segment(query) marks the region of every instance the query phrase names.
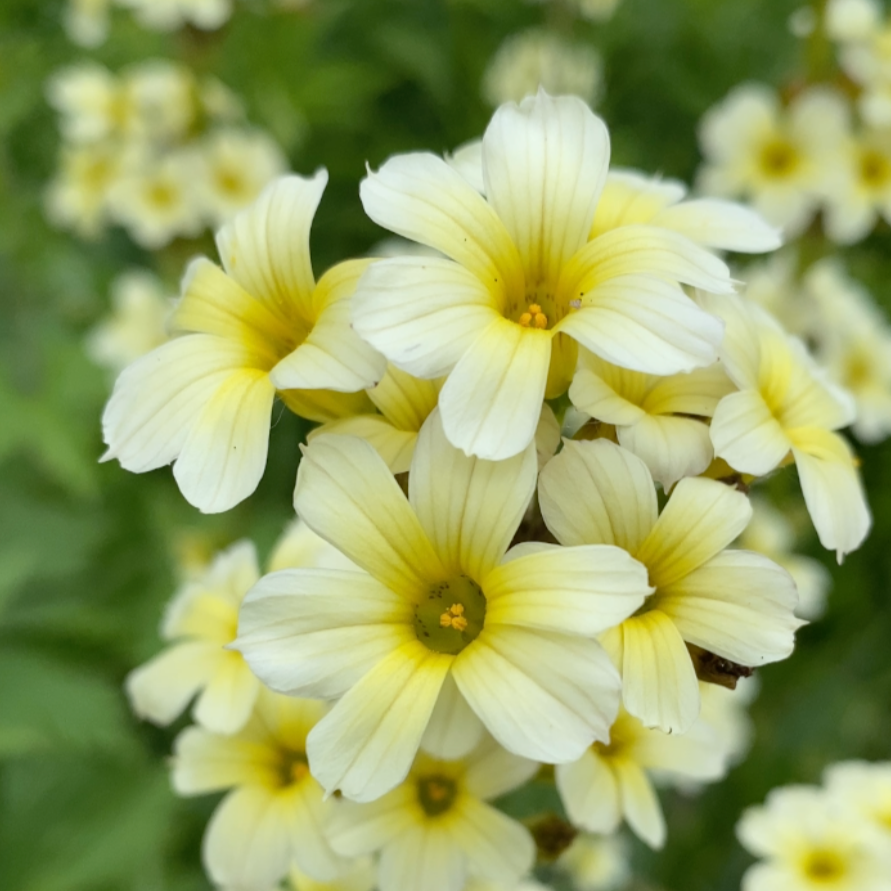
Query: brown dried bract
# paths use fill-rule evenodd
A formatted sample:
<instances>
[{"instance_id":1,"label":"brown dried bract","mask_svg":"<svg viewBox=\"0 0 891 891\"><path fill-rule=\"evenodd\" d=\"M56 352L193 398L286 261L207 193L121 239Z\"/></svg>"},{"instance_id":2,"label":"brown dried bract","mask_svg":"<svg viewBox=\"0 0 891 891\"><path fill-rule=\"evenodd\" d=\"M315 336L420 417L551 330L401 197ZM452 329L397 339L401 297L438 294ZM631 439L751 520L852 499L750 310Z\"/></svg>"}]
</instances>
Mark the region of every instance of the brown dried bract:
<instances>
[{"instance_id":1,"label":"brown dried bract","mask_svg":"<svg viewBox=\"0 0 891 891\"><path fill-rule=\"evenodd\" d=\"M697 676L701 681L718 685L735 691L739 679L743 677L749 677L755 672L751 667L745 666L724 658L704 649L688 643L687 648L692 659Z\"/></svg>"}]
</instances>

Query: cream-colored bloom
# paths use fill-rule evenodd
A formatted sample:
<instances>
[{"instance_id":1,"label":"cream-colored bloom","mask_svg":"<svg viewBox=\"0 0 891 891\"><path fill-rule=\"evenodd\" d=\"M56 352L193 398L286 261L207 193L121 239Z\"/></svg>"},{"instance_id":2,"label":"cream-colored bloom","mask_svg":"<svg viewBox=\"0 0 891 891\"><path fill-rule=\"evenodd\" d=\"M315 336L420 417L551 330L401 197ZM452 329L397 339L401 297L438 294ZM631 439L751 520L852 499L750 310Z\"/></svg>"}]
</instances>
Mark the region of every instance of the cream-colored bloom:
<instances>
[{"instance_id":1,"label":"cream-colored bloom","mask_svg":"<svg viewBox=\"0 0 891 891\"><path fill-rule=\"evenodd\" d=\"M298 474L294 505L307 523L365 571L352 573L297 569L264 577L242 606L237 645L261 680L282 692L340 700L308 740L313 775L330 791L340 788L348 798L370 802L404 780L420 744L440 757L462 757L480 737L483 723L504 747L522 756L556 763L575 759L596 739L605 739L618 706L618 676L594 636L633 613L648 592L642 566L616 547L509 546L534 491L538 464L533 448L500 463L469 458L449 444L436 411L421 430L410 470L408 501L377 451L359 438L331 435L317 438L307 447Z\"/></svg>"},{"instance_id":2,"label":"cream-colored bloom","mask_svg":"<svg viewBox=\"0 0 891 891\"><path fill-rule=\"evenodd\" d=\"M618 443L642 459L656 480L667 490L683 477L698 475L708 468L714 457L707 423L721 398L735 388L719 363L683 374L661 377L627 370L608 363L586 350L581 350L579 367L569 391L570 398L576 407L602 423L614 426Z\"/></svg>"},{"instance_id":3,"label":"cream-colored bloom","mask_svg":"<svg viewBox=\"0 0 891 891\"><path fill-rule=\"evenodd\" d=\"M191 700L197 695L194 713L195 720L211 731L230 734L242 727L253 709L260 686L240 654L224 648L236 638L239 604L260 576L253 543L241 541L219 554L200 578L186 584L169 605L161 630L161 637L171 645L127 677L126 687L134 712L140 717L161 725L169 724L179 716Z\"/></svg>"},{"instance_id":4,"label":"cream-colored bloom","mask_svg":"<svg viewBox=\"0 0 891 891\"><path fill-rule=\"evenodd\" d=\"M172 781L177 793L188 796L230 790L213 814L204 837L202 855L206 870L215 884L225 888L266 891L280 883L294 862L300 871L322 880L332 880L348 865L330 849L322 828L336 811L338 802L325 798L323 790L309 772L306 755L306 736L327 711L323 703L278 696L263 688L248 723L235 735L222 735L197 727L189 727L175 739Z\"/></svg>"},{"instance_id":5,"label":"cream-colored bloom","mask_svg":"<svg viewBox=\"0 0 891 891\"><path fill-rule=\"evenodd\" d=\"M803 786L790 786L772 790L763 806L748 808L737 825L738 840L752 853L765 861L752 866L744 876L741 891L880 891L887 891L891 886L891 877L888 843L865 821L854 820L822 790Z\"/></svg>"},{"instance_id":6,"label":"cream-colored bloom","mask_svg":"<svg viewBox=\"0 0 891 891\"><path fill-rule=\"evenodd\" d=\"M163 343L167 340L167 319L173 307L173 302L156 276L145 270L134 269L123 273L114 280L111 289L112 313L89 332L86 342L87 352L95 363L116 372Z\"/></svg>"},{"instance_id":7,"label":"cream-colored bloom","mask_svg":"<svg viewBox=\"0 0 891 891\"><path fill-rule=\"evenodd\" d=\"M117 135L118 131L127 127L136 110L131 100L120 87L116 77L102 65L91 61L86 61L56 71L47 83L46 91L49 104L60 116L60 129L64 139L71 142L95 142Z\"/></svg>"},{"instance_id":8,"label":"cream-colored bloom","mask_svg":"<svg viewBox=\"0 0 891 891\"><path fill-rule=\"evenodd\" d=\"M191 149L181 149L158 157L146 157L135 162L115 183L109 194L109 207L114 220L125 227L134 241L149 250L159 249L178 237L192 237L198 235L203 227L201 208L196 192L195 183L199 168L198 159Z\"/></svg>"},{"instance_id":9,"label":"cream-colored bloom","mask_svg":"<svg viewBox=\"0 0 891 891\"><path fill-rule=\"evenodd\" d=\"M573 5L583 17L593 21L605 21L613 16L621 1L622 0L572 0Z\"/></svg>"},{"instance_id":10,"label":"cream-colored bloom","mask_svg":"<svg viewBox=\"0 0 891 891\"><path fill-rule=\"evenodd\" d=\"M676 777L682 780L713 781L722 777L726 771L725 757L716 734L700 718L683 734L668 734L656 729L649 729L623 709L611 729L609 743L595 743L577 762L556 766L557 787L571 822L587 831L608 834L615 832L624 819L635 833L651 847L662 848L666 835L665 821L649 772L658 771L663 779Z\"/></svg>"},{"instance_id":11,"label":"cream-colored bloom","mask_svg":"<svg viewBox=\"0 0 891 891\"><path fill-rule=\"evenodd\" d=\"M832 582L831 575L820 562L812 558L793 553L796 537L793 527L787 516L762 499L752 499L753 518L740 537L740 544L743 548L763 554L787 570L795 581L799 597L796 615L804 619L811 620L819 618L825 610L826 599Z\"/></svg>"},{"instance_id":12,"label":"cream-colored bloom","mask_svg":"<svg viewBox=\"0 0 891 891\"><path fill-rule=\"evenodd\" d=\"M144 472L176 461L173 473L186 499L206 513L228 509L254 492L265 467L273 399L277 392L292 411L315 420L328 420L345 411L355 412L367 403L362 388L373 385L384 373L384 360L354 334L349 323L349 301L358 278L370 261L349 261L335 266L315 282L308 249L311 222L328 177L322 170L312 180L290 175L271 183L256 202L218 232L217 245L225 272L203 257L192 262L183 281L183 296L170 325L183 334L129 366L120 376L102 419L108 449L104 459L117 458L128 471Z\"/></svg>"},{"instance_id":13,"label":"cream-colored bloom","mask_svg":"<svg viewBox=\"0 0 891 891\"><path fill-rule=\"evenodd\" d=\"M229 128L214 131L200 145L201 175L198 184L198 195L204 211L213 226L218 226L230 220L236 213L255 200L269 182L286 171L287 162L275 141L264 132Z\"/></svg>"},{"instance_id":14,"label":"cream-colored bloom","mask_svg":"<svg viewBox=\"0 0 891 891\"><path fill-rule=\"evenodd\" d=\"M63 147L60 157L59 170L48 186L45 198L46 213L51 223L61 228L71 229L84 238L93 239L101 235L109 222L108 195L122 173L122 159L119 149L108 143Z\"/></svg>"},{"instance_id":15,"label":"cream-colored bloom","mask_svg":"<svg viewBox=\"0 0 891 891\"><path fill-rule=\"evenodd\" d=\"M843 42L857 41L867 39L880 26L882 9L880 3L875 0L828 0L825 11L824 24L828 36L833 40Z\"/></svg>"},{"instance_id":16,"label":"cream-colored bloom","mask_svg":"<svg viewBox=\"0 0 891 891\"><path fill-rule=\"evenodd\" d=\"M393 157L363 181L360 189L365 210L375 222L403 236L435 248L451 259L404 257L380 261L362 277L352 309L355 329L399 368L425 380L448 376L439 395L443 424L450 441L467 453L494 461L520 453L533 438L544 400L565 392L575 370L577 342L617 365L655 374L672 374L712 363L721 334L720 322L696 307L679 286L681 282L716 292L731 291L728 269L717 258L679 234L651 226L630 226L587 241L608 165L609 149L606 127L577 97L552 98L542 91L537 96L498 108L482 141L485 198L441 157L420 153Z\"/></svg>"},{"instance_id":17,"label":"cream-colored bloom","mask_svg":"<svg viewBox=\"0 0 891 891\"><path fill-rule=\"evenodd\" d=\"M797 336L805 336L813 330L814 314L801 292L801 285L797 279L798 267L798 258L795 251L790 250L778 253L763 261L746 266L738 277L746 283L745 291L746 299L760 305L779 321L786 330Z\"/></svg>"},{"instance_id":18,"label":"cream-colored bloom","mask_svg":"<svg viewBox=\"0 0 891 891\"><path fill-rule=\"evenodd\" d=\"M891 221L891 134L880 131L865 131L846 140L839 154L836 171L828 178L825 191L824 223L827 235L838 243L849 244L862 240L872 231L879 217Z\"/></svg>"},{"instance_id":19,"label":"cream-colored bloom","mask_svg":"<svg viewBox=\"0 0 891 891\"><path fill-rule=\"evenodd\" d=\"M837 161L838 152L848 130L848 105L843 97L823 87L810 88L794 99L787 109L783 109L775 92L764 85L745 84L736 88L718 105L708 111L701 123L700 140L705 162L699 176L700 187L708 194L729 197L746 197L770 223L782 227L786 237L797 235L809 224L819 204L819 196Z\"/></svg>"},{"instance_id":20,"label":"cream-colored bloom","mask_svg":"<svg viewBox=\"0 0 891 891\"><path fill-rule=\"evenodd\" d=\"M835 764L827 768L824 777L827 793L836 799L840 806L858 818L867 820L891 843L891 762L873 763L858 761L849 761Z\"/></svg>"},{"instance_id":21,"label":"cream-colored bloom","mask_svg":"<svg viewBox=\"0 0 891 891\"><path fill-rule=\"evenodd\" d=\"M740 678L735 690L712 683L700 682L701 711L699 720L710 728L717 740L716 744L722 753L725 764L729 767L741 762L751 747L754 730L748 708L759 693L759 683L757 677Z\"/></svg>"},{"instance_id":22,"label":"cream-colored bloom","mask_svg":"<svg viewBox=\"0 0 891 891\"><path fill-rule=\"evenodd\" d=\"M769 224L756 212L740 204L715 198L686 199L687 187L680 181L647 176L634 170L611 170L607 176L603 192L598 203L590 234L591 240L620 226L649 225L667 229L677 233L706 248L747 253L757 253L777 249L781 243L779 230Z\"/></svg>"},{"instance_id":23,"label":"cream-colored bloom","mask_svg":"<svg viewBox=\"0 0 891 891\"><path fill-rule=\"evenodd\" d=\"M63 25L70 40L82 47L93 48L104 43L108 35L111 0L68 0L63 13Z\"/></svg>"},{"instance_id":24,"label":"cream-colored bloom","mask_svg":"<svg viewBox=\"0 0 891 891\"><path fill-rule=\"evenodd\" d=\"M591 105L599 95L602 79L602 62L596 51L586 44L569 42L558 34L540 29L532 29L507 37L487 66L482 83L482 95L489 104L496 107L506 102L520 102L525 96L536 93L541 86L551 94L569 94L578 96Z\"/></svg>"},{"instance_id":25,"label":"cream-colored bloom","mask_svg":"<svg viewBox=\"0 0 891 891\"><path fill-rule=\"evenodd\" d=\"M558 868L572 879L573 887L581 891L618 891L626 885L631 877L628 846L624 838L617 835L599 836L580 834L558 859L557 864Z\"/></svg>"},{"instance_id":26,"label":"cream-colored bloom","mask_svg":"<svg viewBox=\"0 0 891 891\"><path fill-rule=\"evenodd\" d=\"M835 431L851 423L855 416L854 404L849 395L829 382L814 363L801 342L788 336L763 309L736 296L718 301L702 295L703 304L727 322L721 353L722 362L739 391L723 398L715 411L710 429L715 454L741 473L762 476L786 462L790 454L796 465L807 506L823 546L836 551L838 558L860 546L871 523L854 456L846 441Z\"/></svg>"},{"instance_id":27,"label":"cream-colored bloom","mask_svg":"<svg viewBox=\"0 0 891 891\"><path fill-rule=\"evenodd\" d=\"M734 666L759 666L788 657L794 647L794 632L801 622L792 615L797 600L793 581L787 572L760 554L725 548L743 531L752 514L747 497L722 483L700 478L685 478L678 483L660 516L654 484L647 466L632 453L604 439L584 443L566 442L562 451L542 470L538 497L547 527L563 545L608 544L620 546L646 566L654 591L639 611L600 638L623 675L623 701L626 709L646 726L681 734L692 726L700 711L699 687L689 644L725 661L731 683Z\"/></svg>"},{"instance_id":28,"label":"cream-colored bloom","mask_svg":"<svg viewBox=\"0 0 891 891\"><path fill-rule=\"evenodd\" d=\"M117 0L118 4L132 10L138 22L146 28L164 31L172 30L188 25L204 30L214 30L222 26L232 15L232 0Z\"/></svg>"},{"instance_id":29,"label":"cream-colored bloom","mask_svg":"<svg viewBox=\"0 0 891 891\"><path fill-rule=\"evenodd\" d=\"M535 845L529 831L486 802L522 785L536 773L537 763L509 754L487 736L462 759L442 760L419 752L404 783L376 801L369 803L344 802L334 815L327 831L332 847L343 855L353 857L380 852L378 883L379 891L463 891L469 876L502 883L508 886L518 881L535 863Z\"/></svg>"}]
</instances>

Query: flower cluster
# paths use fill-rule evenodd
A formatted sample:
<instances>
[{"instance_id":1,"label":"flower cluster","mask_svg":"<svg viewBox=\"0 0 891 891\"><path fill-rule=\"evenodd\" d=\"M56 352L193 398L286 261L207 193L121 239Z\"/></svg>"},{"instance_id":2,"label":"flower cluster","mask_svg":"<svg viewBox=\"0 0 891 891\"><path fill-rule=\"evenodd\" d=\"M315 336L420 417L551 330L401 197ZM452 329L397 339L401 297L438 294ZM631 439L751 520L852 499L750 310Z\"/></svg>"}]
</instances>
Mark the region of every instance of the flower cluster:
<instances>
[{"instance_id":1,"label":"flower cluster","mask_svg":"<svg viewBox=\"0 0 891 891\"><path fill-rule=\"evenodd\" d=\"M773 789L764 805L747 809L737 827L737 834L744 847L763 861L751 866L743 878L742 891L767 891L778 888L800 891L887 891L891 886L891 764L853 761L831 765L825 772L823 786L790 786Z\"/></svg>"},{"instance_id":2,"label":"flower cluster","mask_svg":"<svg viewBox=\"0 0 891 891\"><path fill-rule=\"evenodd\" d=\"M463 147L460 163L424 152L393 156L359 186L364 212L381 227L426 249L383 258L344 260L316 278L309 255L309 233L328 175L281 177L217 233L220 266L204 257L190 263L170 325L175 336L122 371L103 417L107 454L135 473L169 465L186 500L205 512L226 511L253 493L264 471L274 401L319 425L303 448L294 491L298 540L280 550L262 577L250 545L234 546L174 600L162 632L172 645L127 680L136 712L167 724L196 696L195 721L175 745L174 784L183 795L231 789L211 820L203 850L208 873L221 886L266 891L294 869L316 881L392 891L456 891L482 881L510 888L530 871L555 834L514 819L491 802L528 782L553 782L565 813L565 841L577 830L609 835L623 823L654 848L666 840L656 783L688 788L720 778L745 747L735 684L757 668L790 656L800 621L793 576L765 554L732 546L753 518L748 488L785 465L796 463L806 504L822 543L841 557L861 545L870 524L854 455L839 431L855 418L853 403L774 317L739 293L720 251L759 253L779 247L778 233L748 208L717 199L687 199L683 185L610 168L608 129L579 98L540 93L497 109L481 142Z\"/></svg>"},{"instance_id":3,"label":"flower cluster","mask_svg":"<svg viewBox=\"0 0 891 891\"><path fill-rule=\"evenodd\" d=\"M266 184L286 169L286 162L275 142L264 132L245 127L239 102L219 81L198 82L186 67L162 59L133 64L116 75L96 62L81 63L57 72L48 85L48 99L59 115L63 140L58 171L47 192L47 212L52 222L90 239L99 236L111 222L124 227L135 241L146 249L158 249L177 237L196 237L207 226L218 226L256 198Z\"/></svg>"},{"instance_id":4,"label":"flower cluster","mask_svg":"<svg viewBox=\"0 0 891 891\"><path fill-rule=\"evenodd\" d=\"M797 91L785 103L771 86L751 83L739 85L703 118L699 137L705 160L698 179L702 189L712 195L747 197L764 216L792 238L805 230L821 209L823 230L830 239L840 244L852 244L868 236L880 218L891 220L891 55L888 50L887 27L880 24L881 10L872 0L834 0L828 4L824 23L829 36L839 43L839 61L843 74L832 82L813 84Z\"/></svg>"}]
</instances>

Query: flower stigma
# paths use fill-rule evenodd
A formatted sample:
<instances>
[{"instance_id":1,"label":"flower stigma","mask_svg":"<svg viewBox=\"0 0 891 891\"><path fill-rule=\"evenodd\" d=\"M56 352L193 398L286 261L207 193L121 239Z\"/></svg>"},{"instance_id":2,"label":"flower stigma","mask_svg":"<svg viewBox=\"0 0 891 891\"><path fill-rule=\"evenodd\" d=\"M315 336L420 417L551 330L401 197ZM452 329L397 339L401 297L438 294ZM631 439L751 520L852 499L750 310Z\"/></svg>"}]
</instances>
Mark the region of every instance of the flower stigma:
<instances>
[{"instance_id":1,"label":"flower stigma","mask_svg":"<svg viewBox=\"0 0 891 891\"><path fill-rule=\"evenodd\" d=\"M477 638L484 625L486 609L486 599L479 585L469 578L461 575L432 586L426 594L414 608L414 624L418 639L427 647L436 652L456 655Z\"/></svg>"}]
</instances>

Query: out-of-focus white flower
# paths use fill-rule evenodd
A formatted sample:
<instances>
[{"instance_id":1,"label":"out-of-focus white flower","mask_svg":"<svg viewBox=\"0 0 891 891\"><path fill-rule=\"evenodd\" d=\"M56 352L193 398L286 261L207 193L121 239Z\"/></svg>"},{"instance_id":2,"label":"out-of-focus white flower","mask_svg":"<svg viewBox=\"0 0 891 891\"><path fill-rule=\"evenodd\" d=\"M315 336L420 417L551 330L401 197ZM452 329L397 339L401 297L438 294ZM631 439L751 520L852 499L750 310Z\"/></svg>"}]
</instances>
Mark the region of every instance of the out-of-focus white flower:
<instances>
[{"instance_id":1,"label":"out-of-focus white flower","mask_svg":"<svg viewBox=\"0 0 891 891\"><path fill-rule=\"evenodd\" d=\"M888 842L865 821L851 820L849 814L820 789L803 786L789 786L772 790L763 806L752 807L745 811L737 827L738 838L750 852L764 860L751 867L743 877L742 891L885 891L891 887Z\"/></svg>"},{"instance_id":2,"label":"out-of-focus white flower","mask_svg":"<svg viewBox=\"0 0 891 891\"><path fill-rule=\"evenodd\" d=\"M61 153L59 169L47 188L45 199L46 212L50 222L59 227L71 229L83 238L92 239L101 235L107 225L109 216L108 195L121 174L123 160L120 151L115 147L106 143L64 147Z\"/></svg>"},{"instance_id":3,"label":"out-of-focus white flower","mask_svg":"<svg viewBox=\"0 0 891 891\"><path fill-rule=\"evenodd\" d=\"M622 0L572 0L573 5L583 17L593 21L605 21L612 17Z\"/></svg>"},{"instance_id":4,"label":"out-of-focus white flower","mask_svg":"<svg viewBox=\"0 0 891 891\"><path fill-rule=\"evenodd\" d=\"M824 22L827 35L833 40L843 42L861 40L869 37L873 30L879 25L881 18L881 5L875 0L829 0L825 7Z\"/></svg>"},{"instance_id":5,"label":"out-of-focus white flower","mask_svg":"<svg viewBox=\"0 0 891 891\"><path fill-rule=\"evenodd\" d=\"M321 881L306 874L296 867L292 866L288 876L288 888L292 891L372 891L376 883L376 870L371 858L360 858L344 872L331 880Z\"/></svg>"},{"instance_id":6,"label":"out-of-focus white flower","mask_svg":"<svg viewBox=\"0 0 891 891\"><path fill-rule=\"evenodd\" d=\"M505 884L508 889L533 867L536 846L528 830L487 803L524 783L534 775L539 765L503 750L491 737L486 737L462 759L439 760L420 751L405 781L383 797L367 803L342 802L329 823L328 836L334 850L348 857L368 855L379 851L378 884L381 891L420 891L426 889L457 891L464 888L469 875Z\"/></svg>"},{"instance_id":7,"label":"out-of-focus white flower","mask_svg":"<svg viewBox=\"0 0 891 891\"><path fill-rule=\"evenodd\" d=\"M196 85L191 71L183 65L163 59L152 59L130 66L121 73L123 87L135 106L138 130L134 135L143 140L156 143L168 143L180 141L185 137L196 116Z\"/></svg>"},{"instance_id":8,"label":"out-of-focus white flower","mask_svg":"<svg viewBox=\"0 0 891 891\"><path fill-rule=\"evenodd\" d=\"M146 28L165 31L172 30L188 25L204 30L214 30L222 26L232 14L232 0L117 0L118 4L132 10L138 22Z\"/></svg>"},{"instance_id":9,"label":"out-of-focus white flower","mask_svg":"<svg viewBox=\"0 0 891 891\"><path fill-rule=\"evenodd\" d=\"M824 225L828 236L838 243L849 244L860 240L868 235L874 227L879 216L891 222L891 133L877 131L867 131L847 140L839 154L837 171L826 180L825 193Z\"/></svg>"},{"instance_id":10,"label":"out-of-focus white flower","mask_svg":"<svg viewBox=\"0 0 891 891\"><path fill-rule=\"evenodd\" d=\"M568 849L561 854L557 861L558 869L569 876L578 891L616 891L625 886L631 877L628 846L624 838L618 835L598 836L587 834L579 834Z\"/></svg>"},{"instance_id":11,"label":"out-of-focus white flower","mask_svg":"<svg viewBox=\"0 0 891 891\"><path fill-rule=\"evenodd\" d=\"M230 123L242 119L245 114L244 105L236 94L226 85L215 77L206 77L199 85L199 100L204 113L213 120L220 123Z\"/></svg>"},{"instance_id":12,"label":"out-of-focus white flower","mask_svg":"<svg viewBox=\"0 0 891 891\"><path fill-rule=\"evenodd\" d=\"M802 291L811 324L805 333L815 342L817 356L835 382L845 388L855 398L856 414L852 427L857 438L866 443L878 442L891 434L891 327L883 313L866 289L849 277L836 258L825 258L812 266L803 278Z\"/></svg>"},{"instance_id":13,"label":"out-of-focus white flower","mask_svg":"<svg viewBox=\"0 0 891 891\"><path fill-rule=\"evenodd\" d=\"M177 237L192 237L197 235L202 229L201 205L196 196L195 184L200 166L195 154L189 149L181 149L155 158L149 157L141 162L136 162L115 184L109 195L109 208L114 219L126 228L133 239L144 248L154 250L164 246Z\"/></svg>"},{"instance_id":14,"label":"out-of-focus white flower","mask_svg":"<svg viewBox=\"0 0 891 891\"><path fill-rule=\"evenodd\" d=\"M818 18L813 8L809 6L801 6L792 12L787 21L787 26L790 33L794 36L800 39L804 39L814 33L818 23Z\"/></svg>"},{"instance_id":15,"label":"out-of-focus white flower","mask_svg":"<svg viewBox=\"0 0 891 891\"><path fill-rule=\"evenodd\" d=\"M509 101L519 101L529 94L534 94L540 86L552 94L575 94L591 104L596 99L602 82L602 65L599 55L590 47L583 44L569 42L558 35L544 30L534 29L507 37L491 60L483 77L482 92L485 100L495 107Z\"/></svg>"},{"instance_id":16,"label":"out-of-focus white flower","mask_svg":"<svg viewBox=\"0 0 891 891\"><path fill-rule=\"evenodd\" d=\"M265 186L273 179L286 171L287 162L275 141L264 132L230 128L215 131L205 138L199 149L201 174L197 186L197 193L210 222L215 228L227 222L240 210L255 200Z\"/></svg>"},{"instance_id":17,"label":"out-of-focus white flower","mask_svg":"<svg viewBox=\"0 0 891 891\"><path fill-rule=\"evenodd\" d=\"M740 678L735 690L712 683L700 683L701 708L700 721L709 727L716 737L727 768L741 761L751 747L753 727L748 709L760 690L757 677Z\"/></svg>"},{"instance_id":18,"label":"out-of-focus white flower","mask_svg":"<svg viewBox=\"0 0 891 891\"><path fill-rule=\"evenodd\" d=\"M117 373L131 362L163 343L167 338L166 321L173 305L172 300L156 276L145 270L131 270L118 276L112 284L111 295L112 313L92 329L86 341L87 352L95 363Z\"/></svg>"},{"instance_id":19,"label":"out-of-focus white flower","mask_svg":"<svg viewBox=\"0 0 891 891\"><path fill-rule=\"evenodd\" d=\"M47 102L60 114L60 129L65 140L77 143L96 142L129 130L136 115L135 104L114 75L102 65L91 61L85 61L56 71L46 84Z\"/></svg>"},{"instance_id":20,"label":"out-of-focus white flower","mask_svg":"<svg viewBox=\"0 0 891 891\"><path fill-rule=\"evenodd\" d=\"M847 811L860 818L868 821L891 841L891 762L872 763L861 761L849 761L831 765L823 775L827 792Z\"/></svg>"},{"instance_id":21,"label":"out-of-focus white flower","mask_svg":"<svg viewBox=\"0 0 891 891\"><path fill-rule=\"evenodd\" d=\"M795 251L784 251L767 259L747 266L741 271L739 278L746 283L745 293L747 299L765 309L782 324L785 329L794 335L804 335L814 324L800 293L800 284L797 279L798 259Z\"/></svg>"},{"instance_id":22,"label":"out-of-focus white flower","mask_svg":"<svg viewBox=\"0 0 891 891\"><path fill-rule=\"evenodd\" d=\"M809 224L819 204L819 197L837 161L837 156L848 130L849 108L843 96L826 88L815 87L805 90L784 110L775 91L760 84L744 84L737 87L720 103L708 111L701 122L700 139L705 162L699 173L699 186L708 194L731 197L744 196L771 223L782 227L787 238L798 234Z\"/></svg>"},{"instance_id":23,"label":"out-of-focus white flower","mask_svg":"<svg viewBox=\"0 0 891 891\"><path fill-rule=\"evenodd\" d=\"M72 42L82 47L93 48L102 44L107 37L109 26L109 16L111 0L69 0L63 12L63 25L67 35Z\"/></svg>"},{"instance_id":24,"label":"out-of-focus white flower","mask_svg":"<svg viewBox=\"0 0 891 891\"><path fill-rule=\"evenodd\" d=\"M787 570L794 579L799 595L796 615L803 619L814 620L824 613L827 594L831 586L831 576L824 566L815 559L793 553L796 536L792 524L784 514L762 499L752 499L753 519L739 539L740 547L762 553Z\"/></svg>"}]
</instances>

